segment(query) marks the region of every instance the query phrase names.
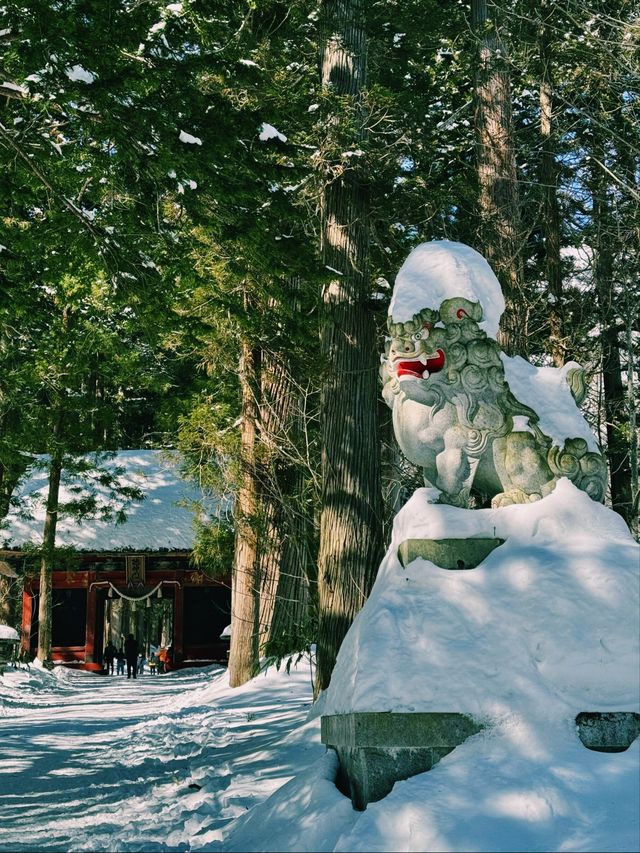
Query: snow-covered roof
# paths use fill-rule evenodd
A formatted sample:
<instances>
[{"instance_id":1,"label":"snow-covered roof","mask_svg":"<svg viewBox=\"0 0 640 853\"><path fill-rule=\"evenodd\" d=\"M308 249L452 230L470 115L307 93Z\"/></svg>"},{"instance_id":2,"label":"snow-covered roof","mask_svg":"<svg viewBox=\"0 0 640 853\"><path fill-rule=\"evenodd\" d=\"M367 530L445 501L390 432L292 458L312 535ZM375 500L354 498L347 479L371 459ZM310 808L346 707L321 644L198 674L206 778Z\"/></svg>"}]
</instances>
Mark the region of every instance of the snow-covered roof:
<instances>
[{"instance_id":1,"label":"snow-covered roof","mask_svg":"<svg viewBox=\"0 0 640 853\"><path fill-rule=\"evenodd\" d=\"M126 522L117 524L114 515L124 502L108 502L108 489L96 481L90 486L100 508L112 505L114 512L111 521L96 517L79 520L61 514L57 525L56 544L70 546L86 551L139 550L190 550L194 542L194 514L190 506L195 501L201 501L203 496L194 484L184 479L179 468L180 458L177 453L161 450L131 450L119 452L102 464L107 470L122 469L119 479L120 485L139 488L144 494L143 501L135 501L125 508ZM0 527L0 540L6 548L19 548L28 543L40 544L42 540L48 479L46 472L34 465L17 490L18 506L13 508ZM60 493L60 503L77 500L79 495L72 490L77 480L64 475ZM220 508L220 502L208 501L207 510L211 515Z\"/></svg>"}]
</instances>

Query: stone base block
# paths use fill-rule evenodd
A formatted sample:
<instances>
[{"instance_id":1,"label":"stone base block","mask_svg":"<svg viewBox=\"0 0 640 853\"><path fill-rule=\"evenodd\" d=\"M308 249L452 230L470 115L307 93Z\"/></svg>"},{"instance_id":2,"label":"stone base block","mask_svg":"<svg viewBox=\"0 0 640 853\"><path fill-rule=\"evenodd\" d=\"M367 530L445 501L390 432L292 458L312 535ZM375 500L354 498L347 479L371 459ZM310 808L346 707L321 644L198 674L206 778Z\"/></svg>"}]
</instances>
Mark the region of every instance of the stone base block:
<instances>
[{"instance_id":1,"label":"stone base block","mask_svg":"<svg viewBox=\"0 0 640 853\"><path fill-rule=\"evenodd\" d=\"M580 712L575 719L580 739L585 746L591 750L603 752L621 752L626 750L640 734L640 714L633 712Z\"/></svg>"},{"instance_id":2,"label":"stone base block","mask_svg":"<svg viewBox=\"0 0 640 853\"><path fill-rule=\"evenodd\" d=\"M337 783L340 790L351 799L355 809L364 810L368 803L380 800L390 792L395 782L429 770L442 758L470 736L479 732L483 727L466 715L458 713L385 713L364 712L340 715L323 716L321 720L321 741L337 751L340 767Z\"/></svg>"},{"instance_id":3,"label":"stone base block","mask_svg":"<svg viewBox=\"0 0 640 853\"><path fill-rule=\"evenodd\" d=\"M471 569L476 567L496 548L504 543L505 539L493 538L468 538L464 539L408 539L401 543L398 549L398 557L403 567L407 566L411 561L417 558L423 558L442 568L449 569Z\"/></svg>"}]
</instances>

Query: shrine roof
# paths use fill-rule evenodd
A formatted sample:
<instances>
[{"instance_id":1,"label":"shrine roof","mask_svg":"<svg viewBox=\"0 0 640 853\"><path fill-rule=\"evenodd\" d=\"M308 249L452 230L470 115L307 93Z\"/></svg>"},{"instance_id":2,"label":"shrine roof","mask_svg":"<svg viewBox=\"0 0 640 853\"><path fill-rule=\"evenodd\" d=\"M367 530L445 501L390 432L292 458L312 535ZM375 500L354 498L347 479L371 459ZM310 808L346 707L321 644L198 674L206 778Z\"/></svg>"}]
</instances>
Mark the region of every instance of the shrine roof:
<instances>
[{"instance_id":1,"label":"shrine roof","mask_svg":"<svg viewBox=\"0 0 640 853\"><path fill-rule=\"evenodd\" d=\"M194 518L223 514L229 502L203 495L197 485L183 476L180 469L180 456L176 451L158 450L128 450L111 454L99 461L101 469L116 475L121 486L134 487L143 492L143 499L129 502L121 498L113 499L108 487L98 474L76 475L63 471L60 493L61 510L56 535L56 546L72 546L82 551L188 551L193 547L195 533ZM28 544L41 545L49 474L42 468L48 457L39 456L35 459L14 494L15 504L0 525L0 547L19 550ZM84 499L88 495L95 500L97 511L90 516L78 519L64 512L64 504ZM118 510L124 510L126 520L118 521ZM85 459L94 460L97 456L91 453Z\"/></svg>"}]
</instances>

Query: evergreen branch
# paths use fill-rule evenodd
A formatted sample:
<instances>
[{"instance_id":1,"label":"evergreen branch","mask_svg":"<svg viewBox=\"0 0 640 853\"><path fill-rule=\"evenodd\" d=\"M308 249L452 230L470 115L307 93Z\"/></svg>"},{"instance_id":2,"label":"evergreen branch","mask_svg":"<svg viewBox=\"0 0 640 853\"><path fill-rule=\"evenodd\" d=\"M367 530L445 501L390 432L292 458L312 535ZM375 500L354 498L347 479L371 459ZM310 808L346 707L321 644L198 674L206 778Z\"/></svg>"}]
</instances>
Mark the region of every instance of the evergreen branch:
<instances>
[{"instance_id":1,"label":"evergreen branch","mask_svg":"<svg viewBox=\"0 0 640 853\"><path fill-rule=\"evenodd\" d=\"M634 198L638 201L640 201L640 195L629 183L625 182L596 157L591 153L591 159L620 186Z\"/></svg>"},{"instance_id":2,"label":"evergreen branch","mask_svg":"<svg viewBox=\"0 0 640 853\"><path fill-rule=\"evenodd\" d=\"M60 199L69 212L80 221L85 229L91 234L94 239L99 240L104 236L90 221L74 203L59 192L54 187L38 166L25 154L13 138L7 128L0 122L0 137L11 147L37 178L52 194L56 198Z\"/></svg>"}]
</instances>

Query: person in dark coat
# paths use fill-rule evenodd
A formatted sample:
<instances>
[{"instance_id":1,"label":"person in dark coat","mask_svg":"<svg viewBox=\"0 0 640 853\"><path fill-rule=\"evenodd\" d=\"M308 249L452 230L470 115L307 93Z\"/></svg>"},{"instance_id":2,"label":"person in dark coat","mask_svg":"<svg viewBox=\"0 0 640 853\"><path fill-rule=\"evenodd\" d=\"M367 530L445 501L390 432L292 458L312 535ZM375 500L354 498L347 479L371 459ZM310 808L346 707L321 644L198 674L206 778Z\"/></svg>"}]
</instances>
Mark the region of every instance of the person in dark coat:
<instances>
[{"instance_id":1,"label":"person in dark coat","mask_svg":"<svg viewBox=\"0 0 640 853\"><path fill-rule=\"evenodd\" d=\"M138 643L131 632L125 641L124 650L127 666L127 677L129 678L133 677L135 680L137 673Z\"/></svg>"},{"instance_id":2,"label":"person in dark coat","mask_svg":"<svg viewBox=\"0 0 640 853\"><path fill-rule=\"evenodd\" d=\"M103 658L107 674L114 674L114 662L116 654L116 649L113 643L110 640L104 648Z\"/></svg>"}]
</instances>

